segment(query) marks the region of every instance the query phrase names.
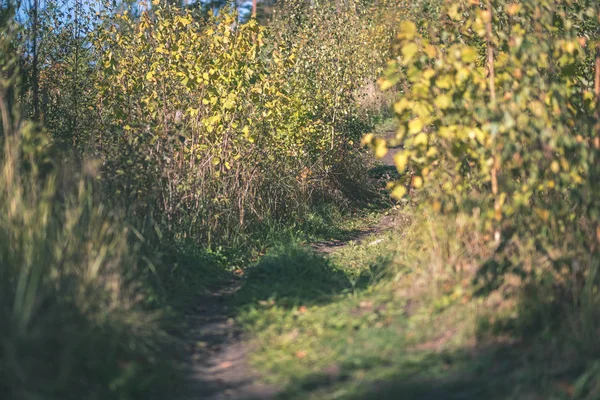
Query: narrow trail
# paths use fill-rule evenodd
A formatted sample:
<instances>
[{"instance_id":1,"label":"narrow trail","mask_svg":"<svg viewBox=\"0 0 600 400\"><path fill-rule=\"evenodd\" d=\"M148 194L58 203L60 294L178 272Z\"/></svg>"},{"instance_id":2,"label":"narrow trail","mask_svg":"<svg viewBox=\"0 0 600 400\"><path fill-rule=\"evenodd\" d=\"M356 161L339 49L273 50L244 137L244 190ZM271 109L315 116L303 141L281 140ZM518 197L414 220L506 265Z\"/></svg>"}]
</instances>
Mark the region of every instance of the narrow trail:
<instances>
[{"instance_id":1,"label":"narrow trail","mask_svg":"<svg viewBox=\"0 0 600 400\"><path fill-rule=\"evenodd\" d=\"M187 316L188 335L186 339L187 347L186 365L188 372L184 400L204 399L211 400L245 400L274 399L279 392L280 388L262 383L259 376L248 363L248 356L252 349L249 341L234 321L234 312L228 304L230 299L244 282L240 277L232 280L225 287L200 300ZM317 252L325 255L339 250L350 242L361 242L368 236L388 230L394 226L394 219L389 216L382 216L380 222L375 226L362 230L343 240L336 240L313 243L311 247Z\"/></svg>"},{"instance_id":2,"label":"narrow trail","mask_svg":"<svg viewBox=\"0 0 600 400\"><path fill-rule=\"evenodd\" d=\"M242 282L238 279L234 279L224 288L212 293L209 297L202 298L199 303L187 317L187 324L190 328L187 340L188 346L187 366L188 370L187 383L184 399L189 400L201 399L218 400L232 399L240 400L269 399L275 397L278 388L260 383L259 377L248 364L247 356L251 349L249 343L243 336L240 328L235 325L233 312L228 305L228 300L239 288Z\"/></svg>"},{"instance_id":3,"label":"narrow trail","mask_svg":"<svg viewBox=\"0 0 600 400\"><path fill-rule=\"evenodd\" d=\"M243 278L234 278L222 288L200 298L197 305L186 315L188 330L185 360L187 372L186 386L182 400L266 400L276 398L283 388L262 383L260 376L249 364L248 357L252 349L250 341L244 335L240 327L234 323L235 314L229 305L230 299L243 284ZM383 216L377 225L358 231L344 239L318 242L310 245L313 250L324 255L332 253L342 248L350 242L361 242L367 237L387 230L393 227L395 222L391 216ZM392 167L394 163L392 149L382 161L387 167Z\"/></svg>"}]
</instances>

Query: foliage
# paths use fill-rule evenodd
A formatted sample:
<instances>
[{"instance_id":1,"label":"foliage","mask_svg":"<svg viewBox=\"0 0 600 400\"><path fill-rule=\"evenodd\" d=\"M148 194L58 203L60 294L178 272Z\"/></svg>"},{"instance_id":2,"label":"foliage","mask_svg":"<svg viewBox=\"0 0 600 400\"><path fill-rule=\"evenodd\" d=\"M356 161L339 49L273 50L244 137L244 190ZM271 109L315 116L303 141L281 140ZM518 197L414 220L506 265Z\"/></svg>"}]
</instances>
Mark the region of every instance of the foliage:
<instances>
[{"instance_id":1,"label":"foliage","mask_svg":"<svg viewBox=\"0 0 600 400\"><path fill-rule=\"evenodd\" d=\"M281 19L271 28L260 27L255 21L234 28L233 17L225 13L206 22L195 18L190 11L158 5L135 21L127 12L108 16L92 37L99 68L96 79L97 101L101 118L97 144L108 159L104 180L116 193L125 193L128 204L142 204L136 212L143 215L158 210L167 232L193 238L197 242L219 242L250 232L266 221L303 215L313 202L329 198L343 199L352 195L348 177L353 174L346 165L358 156L354 142L367 128L353 117L354 91L359 83L373 76L373 69L367 67L372 54L382 48L389 31L374 31L376 25L359 23L369 15L358 11L336 14L331 8L305 9L303 22L290 24Z\"/></svg>"},{"instance_id":2,"label":"foliage","mask_svg":"<svg viewBox=\"0 0 600 400\"><path fill-rule=\"evenodd\" d=\"M0 160L0 317L3 322L0 328L0 389L8 399L127 398L145 394L158 363L155 356L167 338L158 321L159 314L144 310L142 283L137 265L144 266L138 254L139 246L113 214L97 203L91 195L89 178L81 177L57 173L48 161L47 142L33 124L19 124L19 130L5 134L2 142L4 149Z\"/></svg>"},{"instance_id":3,"label":"foliage","mask_svg":"<svg viewBox=\"0 0 600 400\"><path fill-rule=\"evenodd\" d=\"M60 163L49 138L36 124L23 120L19 108L20 86L18 28L13 22L4 20L0 42L0 109L1 113L0 194L0 324L0 390L7 399L118 399L147 398L165 380L157 371L167 375L167 359L157 360L158 349L164 349L168 339L160 323L163 313L149 311L145 306L149 287L146 283L146 263L140 253L141 242L120 221L116 211L109 211L92 193L94 165L78 166L76 162Z\"/></svg>"},{"instance_id":4,"label":"foliage","mask_svg":"<svg viewBox=\"0 0 600 400\"><path fill-rule=\"evenodd\" d=\"M515 248L507 245L515 237L529 239L559 267L577 268L578 258L581 262L589 253L598 255L600 239L598 198L600 177L598 122L599 93L594 93L595 60L599 38L598 9L596 2L578 2L566 0L561 2L539 1L473 1L443 2L440 20L420 19L402 22L398 36L396 58L389 65L383 87L399 85L404 92L394 106L400 125L396 137L389 144L402 144L404 149L395 155L397 169L405 175L393 187L393 194L398 197L405 196L407 185L417 189L428 185L427 194L434 209L445 212L468 211L480 216L482 228L501 242L498 251ZM367 138L381 155L386 152L386 142ZM565 250L565 240L574 245Z\"/></svg>"},{"instance_id":5,"label":"foliage","mask_svg":"<svg viewBox=\"0 0 600 400\"><path fill-rule=\"evenodd\" d=\"M86 148L92 128L96 122L96 115L93 111L92 73L94 61L91 57L89 46L86 42L86 37L98 21L95 13L98 6L97 2L85 0L77 0L72 3L64 0L50 0L37 3L37 12L34 19L32 8L27 8L24 12L27 17L22 26L16 42L23 47L21 61L23 69L20 100L21 106L28 117L45 126L52 135L54 142L65 150L80 152ZM32 50L35 42L35 52Z\"/></svg>"}]
</instances>

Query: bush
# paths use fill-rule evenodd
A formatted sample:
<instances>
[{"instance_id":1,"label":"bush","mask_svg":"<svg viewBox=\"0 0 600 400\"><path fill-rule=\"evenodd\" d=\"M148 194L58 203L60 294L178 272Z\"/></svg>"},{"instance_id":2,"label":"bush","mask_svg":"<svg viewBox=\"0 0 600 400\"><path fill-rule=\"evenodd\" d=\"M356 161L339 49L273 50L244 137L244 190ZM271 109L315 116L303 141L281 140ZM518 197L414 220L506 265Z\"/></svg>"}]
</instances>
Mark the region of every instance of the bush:
<instances>
[{"instance_id":1,"label":"bush","mask_svg":"<svg viewBox=\"0 0 600 400\"><path fill-rule=\"evenodd\" d=\"M422 20L402 23L398 37L398 56L389 67L383 86L400 85L404 93L394 107L400 123L394 143L405 147L395 157L399 172L411 169L394 187L393 194L401 198L410 186L418 189L427 184L430 203L435 210L451 213L464 211L478 216L483 231L495 236L498 243L497 254L510 259L513 271L527 273L512 239L526 242L543 253L559 271L563 266L571 269L587 259L588 254L598 255L600 235L598 195L600 144L598 137L598 107L600 93L594 93L595 58L599 55L593 38L599 38L598 9L594 2L488 2L485 6L471 2L444 3L441 21ZM373 140L372 144L383 154L387 145L381 140Z\"/></svg>"},{"instance_id":2,"label":"bush","mask_svg":"<svg viewBox=\"0 0 600 400\"><path fill-rule=\"evenodd\" d=\"M72 187L68 183L61 185L58 175L52 171L43 177L33 172L23 172L24 159L19 154L26 146L16 137L4 137L5 150L0 165L0 317L4 322L0 328L0 364L2 392L9 398L129 398L128 393L134 390L141 394L148 383L146 375L155 362L154 355L166 337L158 322L158 314L143 310L144 297L139 278L137 246L128 232L108 210L94 201L88 184L83 177ZM27 135L33 128L28 124L19 135Z\"/></svg>"},{"instance_id":3,"label":"bush","mask_svg":"<svg viewBox=\"0 0 600 400\"><path fill-rule=\"evenodd\" d=\"M396 87L401 93L394 107L399 126L396 136L387 142L370 136L364 137L380 155L386 154L388 146L403 146L394 157L402 179L390 184L394 196L402 198L413 188L423 190L415 198L441 213L453 215L467 214L477 222L477 230L487 240L494 239L494 250L478 267L475 282L481 295L502 287L510 277L518 276L522 306L519 310L523 328L537 334L542 331L561 338L551 345L575 368L585 368L588 361L597 360L600 344L597 339L598 263L600 256L600 210L598 201L600 176L600 44L599 8L595 1L509 1L479 1L439 2L440 18L417 17L400 25L395 56L381 82L383 87ZM589 373L581 385L597 385Z\"/></svg>"},{"instance_id":4,"label":"bush","mask_svg":"<svg viewBox=\"0 0 600 400\"><path fill-rule=\"evenodd\" d=\"M298 5L302 18L294 19L292 14L275 21L272 27L260 27L254 20L236 27L234 17L224 12L219 18L197 19L192 13L167 6L156 6L151 13L143 13L137 21L126 12L109 16L94 34L93 41L98 59L97 99L102 117L101 131L97 134L107 158L105 180L113 192L124 193L129 205L136 197L141 207L137 214L159 209L166 231L203 243L228 242L244 233L255 233L266 221L301 218L316 203L324 201L344 203L359 187L347 173L359 153L355 143L368 127L354 118L356 88L376 72L373 65L383 53L387 31L378 31L374 23L362 24L372 17L357 3L351 3L342 14L327 5L314 7Z\"/></svg>"}]
</instances>

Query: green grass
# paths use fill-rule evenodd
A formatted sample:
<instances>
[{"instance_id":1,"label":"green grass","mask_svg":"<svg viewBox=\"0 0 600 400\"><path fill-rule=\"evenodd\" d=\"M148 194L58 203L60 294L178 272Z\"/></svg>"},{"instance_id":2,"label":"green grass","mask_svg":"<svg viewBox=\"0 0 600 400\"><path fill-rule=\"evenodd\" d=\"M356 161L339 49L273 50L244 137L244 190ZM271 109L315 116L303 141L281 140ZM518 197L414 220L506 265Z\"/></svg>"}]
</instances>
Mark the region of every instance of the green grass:
<instances>
[{"instance_id":1,"label":"green grass","mask_svg":"<svg viewBox=\"0 0 600 400\"><path fill-rule=\"evenodd\" d=\"M396 119L392 117L390 118L386 118L376 124L374 131L375 135L383 135L388 134L391 132L395 132L398 128L398 123Z\"/></svg>"},{"instance_id":2,"label":"green grass","mask_svg":"<svg viewBox=\"0 0 600 400\"><path fill-rule=\"evenodd\" d=\"M151 398L161 389L172 384L173 372L167 366L171 360L160 352L173 346L163 323L169 320L169 312L147 308L146 298L152 296L151 263L142 256L141 243L122 221L118 213L110 211L94 197L91 182L72 170L66 179L53 170L44 176L32 161L34 154L26 159L21 154L24 148L17 137L4 137L1 143L4 150L0 157L0 321L0 390L7 399L118 399ZM32 125L24 125L24 136L38 134Z\"/></svg>"},{"instance_id":3,"label":"green grass","mask_svg":"<svg viewBox=\"0 0 600 400\"><path fill-rule=\"evenodd\" d=\"M507 299L496 302L493 297L478 297L473 294L472 273L491 253L483 238L477 238L468 220L448 224L448 220L432 221L412 213L411 217L400 216L395 230L366 237L360 244L352 242L329 255L318 254L297 242L274 249L246 271L247 278L233 302L238 309L238 320L253 339L255 346L252 362L268 381L281 386L281 399L481 399L566 399L577 390L576 384L586 385L593 373L582 374L588 368L571 357L567 362L562 358L563 348L546 340L543 334L525 335L514 326L527 325L532 313L519 313L518 303ZM465 250L466 244L481 241L477 252Z\"/></svg>"}]
</instances>

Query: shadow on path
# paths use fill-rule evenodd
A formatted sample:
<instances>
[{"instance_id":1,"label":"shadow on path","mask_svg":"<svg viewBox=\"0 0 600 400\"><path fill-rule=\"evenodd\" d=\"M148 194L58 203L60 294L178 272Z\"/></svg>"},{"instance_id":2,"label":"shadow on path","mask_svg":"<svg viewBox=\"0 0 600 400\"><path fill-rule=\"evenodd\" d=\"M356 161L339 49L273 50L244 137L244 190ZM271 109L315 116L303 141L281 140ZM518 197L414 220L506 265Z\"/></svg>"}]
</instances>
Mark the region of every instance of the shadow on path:
<instances>
[{"instance_id":1,"label":"shadow on path","mask_svg":"<svg viewBox=\"0 0 600 400\"><path fill-rule=\"evenodd\" d=\"M337 240L317 243L310 247L293 244L275 249L246 271L245 276L233 276L225 287L199 299L196 306L188 312L185 363L187 373L186 386L181 398L187 400L199 399L220 400L228 399L243 400L276 398L282 392L281 388L260 383L258 374L249 366L247 357L251 350L251 345L234 321L238 308L247 305L277 301L279 307L327 303L334 296L352 288L347 276L323 256L353 241L361 241L369 235L391 228L395 221L390 217L384 217L379 225L369 229L344 232ZM358 279L359 285L368 285L369 279Z\"/></svg>"},{"instance_id":2,"label":"shadow on path","mask_svg":"<svg viewBox=\"0 0 600 400\"><path fill-rule=\"evenodd\" d=\"M549 373L554 366L546 364L543 357L535 354L525 346L514 343L494 343L470 348L440 352L423 351L389 366L389 360L382 360L372 363L370 368L342 365L335 375L325 372L315 374L290 382L284 391L279 393L277 399L332 398L350 400L485 400L527 399L536 400L573 398L568 394L572 391L572 383L580 371L559 368L553 373ZM388 373L380 379L363 379L358 376L368 374L371 367L379 369L387 364ZM408 347L407 352L415 352Z\"/></svg>"},{"instance_id":3,"label":"shadow on path","mask_svg":"<svg viewBox=\"0 0 600 400\"><path fill-rule=\"evenodd\" d=\"M240 288L241 280L233 279L228 287L215 292L208 297L201 298L197 306L192 309L187 317L188 334L187 341L188 345L185 357L186 363L185 367L188 372L186 389L182 392L182 398L191 400L198 399L222 400L227 399L245 400L264 399L272 398L277 392L277 388L258 383L258 375L254 373L247 363L247 357L250 347L244 339L240 330L233 322L234 314L232 309L229 305L229 298Z\"/></svg>"}]
</instances>

